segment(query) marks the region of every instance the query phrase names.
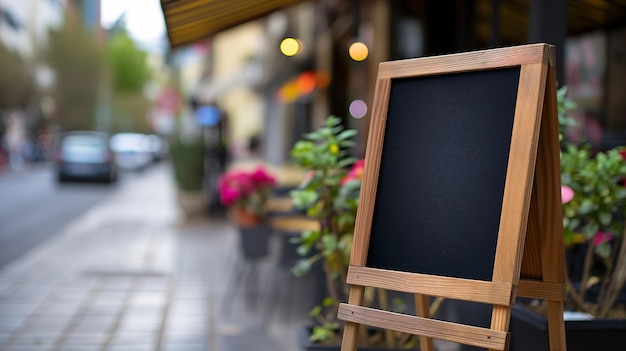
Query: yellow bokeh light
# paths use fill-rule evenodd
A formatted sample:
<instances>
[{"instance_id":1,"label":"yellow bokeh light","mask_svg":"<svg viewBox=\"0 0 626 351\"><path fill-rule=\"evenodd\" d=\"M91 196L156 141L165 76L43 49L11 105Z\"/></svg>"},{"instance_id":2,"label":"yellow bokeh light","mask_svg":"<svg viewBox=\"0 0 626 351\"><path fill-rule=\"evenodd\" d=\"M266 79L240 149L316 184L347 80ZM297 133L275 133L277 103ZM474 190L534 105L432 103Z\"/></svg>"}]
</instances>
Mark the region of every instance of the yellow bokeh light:
<instances>
[{"instance_id":1,"label":"yellow bokeh light","mask_svg":"<svg viewBox=\"0 0 626 351\"><path fill-rule=\"evenodd\" d=\"M294 56L298 54L302 51L302 45L300 41L296 39L292 38L286 38L284 39L283 39L280 45L280 49L282 53L286 56Z\"/></svg>"},{"instance_id":2,"label":"yellow bokeh light","mask_svg":"<svg viewBox=\"0 0 626 351\"><path fill-rule=\"evenodd\" d=\"M349 54L352 59L356 61L361 61L365 60L368 56L368 48L364 43L360 42L356 42L352 44L351 44L349 48Z\"/></svg>"}]
</instances>

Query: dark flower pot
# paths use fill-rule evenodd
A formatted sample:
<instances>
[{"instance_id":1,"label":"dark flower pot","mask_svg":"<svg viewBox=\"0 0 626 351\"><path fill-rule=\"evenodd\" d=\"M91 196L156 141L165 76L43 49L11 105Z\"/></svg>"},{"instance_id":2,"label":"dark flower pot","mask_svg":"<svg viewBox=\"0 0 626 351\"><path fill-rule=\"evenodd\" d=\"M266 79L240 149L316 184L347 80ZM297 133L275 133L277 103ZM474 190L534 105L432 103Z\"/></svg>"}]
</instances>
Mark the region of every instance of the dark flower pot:
<instances>
[{"instance_id":1,"label":"dark flower pot","mask_svg":"<svg viewBox=\"0 0 626 351\"><path fill-rule=\"evenodd\" d=\"M300 329L298 337L302 351L339 351L342 347L339 345L325 345L314 343L309 340L312 331L312 327L306 326ZM358 351L398 351L403 349L376 348L368 347L358 347ZM419 350L419 345L418 348L410 350Z\"/></svg>"},{"instance_id":2,"label":"dark flower pot","mask_svg":"<svg viewBox=\"0 0 626 351\"><path fill-rule=\"evenodd\" d=\"M272 230L272 228L266 225L256 225L258 226L243 227L239 227L240 239L240 247L243 255L246 260L257 260L266 257L269 251L269 241Z\"/></svg>"},{"instance_id":3,"label":"dark flower pot","mask_svg":"<svg viewBox=\"0 0 626 351\"><path fill-rule=\"evenodd\" d=\"M594 320L590 321L565 321L567 351L607 351L626 350L626 320ZM549 342L547 328L547 318L516 304L512 310L510 329L511 335L510 351L524 351L528 350L539 351L549 351Z\"/></svg>"}]
</instances>

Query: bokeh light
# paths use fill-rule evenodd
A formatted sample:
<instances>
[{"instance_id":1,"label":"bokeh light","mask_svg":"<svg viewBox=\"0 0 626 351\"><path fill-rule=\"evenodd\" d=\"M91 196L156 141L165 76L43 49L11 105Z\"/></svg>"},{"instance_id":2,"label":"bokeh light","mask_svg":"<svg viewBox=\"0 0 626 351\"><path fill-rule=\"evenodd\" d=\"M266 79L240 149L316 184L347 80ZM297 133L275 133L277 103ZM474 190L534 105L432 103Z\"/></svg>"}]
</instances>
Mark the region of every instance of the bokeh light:
<instances>
[{"instance_id":1,"label":"bokeh light","mask_svg":"<svg viewBox=\"0 0 626 351\"><path fill-rule=\"evenodd\" d=\"M298 54L302 51L302 43L298 40L294 38L287 38L283 39L280 45L280 49L282 53L286 56L294 56Z\"/></svg>"},{"instance_id":2,"label":"bokeh light","mask_svg":"<svg viewBox=\"0 0 626 351\"><path fill-rule=\"evenodd\" d=\"M367 46L364 43L360 42L356 42L352 44L351 44L349 48L349 54L352 59L356 61L361 61L365 60L368 56L369 51Z\"/></svg>"},{"instance_id":3,"label":"bokeh light","mask_svg":"<svg viewBox=\"0 0 626 351\"><path fill-rule=\"evenodd\" d=\"M316 75L312 72L304 72L297 78L296 83L300 94L305 95L311 93L315 89L316 85Z\"/></svg>"},{"instance_id":4,"label":"bokeh light","mask_svg":"<svg viewBox=\"0 0 626 351\"><path fill-rule=\"evenodd\" d=\"M352 101L349 107L349 111L351 115L355 118L359 119L364 117L366 115L367 111L367 107L366 103L362 100L355 100L353 101Z\"/></svg>"},{"instance_id":5,"label":"bokeh light","mask_svg":"<svg viewBox=\"0 0 626 351\"><path fill-rule=\"evenodd\" d=\"M317 86L321 89L325 89L329 85L331 80L330 75L326 72L321 71L316 73L316 78Z\"/></svg>"}]
</instances>

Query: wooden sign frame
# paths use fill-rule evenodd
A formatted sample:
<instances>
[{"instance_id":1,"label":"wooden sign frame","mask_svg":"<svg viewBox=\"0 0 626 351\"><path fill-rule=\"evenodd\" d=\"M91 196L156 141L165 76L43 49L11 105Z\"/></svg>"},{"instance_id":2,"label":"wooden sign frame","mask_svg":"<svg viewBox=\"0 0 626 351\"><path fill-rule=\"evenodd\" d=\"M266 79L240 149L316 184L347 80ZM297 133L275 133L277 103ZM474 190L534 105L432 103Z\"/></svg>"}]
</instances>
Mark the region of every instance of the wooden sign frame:
<instances>
[{"instance_id":1,"label":"wooden sign frame","mask_svg":"<svg viewBox=\"0 0 626 351\"><path fill-rule=\"evenodd\" d=\"M560 168L554 47L545 43L520 46L433 57L386 62L380 64L376 84L363 180L351 258L347 281L351 286L348 303L340 305L338 317L346 322L341 351L356 351L359 325L361 324L420 335L421 351L433 351L433 338L495 350L508 350L508 332L512 306L517 296L547 300L548 306L550 350L566 350L563 314L565 274L560 181ZM491 281L485 281L397 271L366 267L368 251L385 134L391 87L393 79L467 72L478 72L519 66L520 70L512 133L492 277ZM437 320L428 315L429 295L493 305L490 329ZM362 306L365 286L401 291L415 294L417 316L401 314Z\"/></svg>"}]
</instances>

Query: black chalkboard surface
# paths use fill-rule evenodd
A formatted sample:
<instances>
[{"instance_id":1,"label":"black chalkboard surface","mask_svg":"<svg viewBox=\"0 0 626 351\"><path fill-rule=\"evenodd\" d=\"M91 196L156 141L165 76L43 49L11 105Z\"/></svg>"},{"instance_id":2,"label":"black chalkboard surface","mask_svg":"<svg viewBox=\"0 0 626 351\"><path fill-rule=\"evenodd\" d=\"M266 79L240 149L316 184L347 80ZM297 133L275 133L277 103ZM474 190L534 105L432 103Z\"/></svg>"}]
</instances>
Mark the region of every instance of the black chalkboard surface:
<instances>
[{"instance_id":1,"label":"black chalkboard surface","mask_svg":"<svg viewBox=\"0 0 626 351\"><path fill-rule=\"evenodd\" d=\"M519 66L496 70L393 79L391 85L386 125L367 261L367 267L489 281L492 276L498 231L520 72Z\"/></svg>"}]
</instances>

